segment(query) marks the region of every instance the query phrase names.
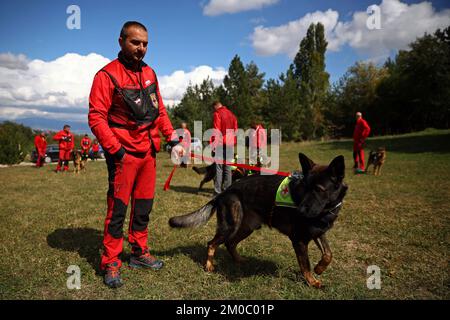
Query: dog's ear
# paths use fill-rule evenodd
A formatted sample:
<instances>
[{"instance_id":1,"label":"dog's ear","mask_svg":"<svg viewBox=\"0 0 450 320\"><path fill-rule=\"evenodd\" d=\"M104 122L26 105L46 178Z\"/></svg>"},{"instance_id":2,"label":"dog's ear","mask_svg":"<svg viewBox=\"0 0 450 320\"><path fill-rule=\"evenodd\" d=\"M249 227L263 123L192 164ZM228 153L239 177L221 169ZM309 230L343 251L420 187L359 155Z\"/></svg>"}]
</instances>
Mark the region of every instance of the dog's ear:
<instances>
[{"instance_id":1,"label":"dog's ear","mask_svg":"<svg viewBox=\"0 0 450 320\"><path fill-rule=\"evenodd\" d=\"M343 180L345 176L345 162L344 157L341 155L334 158L329 165L327 169L332 177L337 179L339 182Z\"/></svg>"},{"instance_id":2,"label":"dog's ear","mask_svg":"<svg viewBox=\"0 0 450 320\"><path fill-rule=\"evenodd\" d=\"M315 163L305 155L303 153L299 153L299 160L302 170L303 175L306 176L307 176L309 172L315 165Z\"/></svg>"}]
</instances>

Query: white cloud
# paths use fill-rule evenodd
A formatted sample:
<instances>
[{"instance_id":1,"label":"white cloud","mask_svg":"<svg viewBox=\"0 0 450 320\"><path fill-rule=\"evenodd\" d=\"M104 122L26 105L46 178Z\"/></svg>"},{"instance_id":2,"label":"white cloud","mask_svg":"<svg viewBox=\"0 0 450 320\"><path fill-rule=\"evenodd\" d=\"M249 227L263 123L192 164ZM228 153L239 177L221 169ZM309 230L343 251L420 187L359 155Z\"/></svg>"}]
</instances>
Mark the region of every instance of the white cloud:
<instances>
[{"instance_id":1,"label":"white cloud","mask_svg":"<svg viewBox=\"0 0 450 320\"><path fill-rule=\"evenodd\" d=\"M24 67L14 69L0 65L0 78L2 82L0 86L0 106L48 106L65 108L74 107L82 107L87 108L87 98L94 75L99 69L109 62L107 58L94 53L84 56L73 53L68 53L63 56L48 62L36 59L28 62ZM21 54L16 60L26 60ZM14 62L14 58L9 60Z\"/></svg>"},{"instance_id":2,"label":"white cloud","mask_svg":"<svg viewBox=\"0 0 450 320\"><path fill-rule=\"evenodd\" d=\"M88 99L94 74L111 60L100 55L92 53L85 56L72 53L68 53L63 56L51 61L33 60L29 61L24 55L15 56L9 53L0 55L0 119L17 119L34 117L52 119L78 121L87 121ZM159 75L160 88L163 99L167 105L178 103L189 84L199 84L208 77L217 85L221 84L226 72L224 68L214 68L207 66L198 66L187 72L180 70L176 71L169 75Z\"/></svg>"},{"instance_id":3,"label":"white cloud","mask_svg":"<svg viewBox=\"0 0 450 320\"><path fill-rule=\"evenodd\" d=\"M275 4L280 0L211 0L203 9L203 14L209 16L215 16L228 13L231 14L239 12L251 10L260 9L265 6L269 6Z\"/></svg>"},{"instance_id":4,"label":"white cloud","mask_svg":"<svg viewBox=\"0 0 450 320\"><path fill-rule=\"evenodd\" d=\"M28 62L29 62L25 55L21 54L17 55L13 55L12 53L1 53L0 56L0 67L2 67L10 69L16 69L27 70L28 66Z\"/></svg>"},{"instance_id":5,"label":"white cloud","mask_svg":"<svg viewBox=\"0 0 450 320\"><path fill-rule=\"evenodd\" d=\"M208 78L212 80L215 86L217 86L221 84L227 72L224 68L220 67L214 69L209 66L203 65L195 68L188 72L180 70L174 72L170 75L164 76L159 76L158 78L160 86L160 90L166 105L172 105L180 101L187 87L191 84L193 85L200 84L203 80Z\"/></svg>"},{"instance_id":6,"label":"white cloud","mask_svg":"<svg viewBox=\"0 0 450 320\"><path fill-rule=\"evenodd\" d=\"M325 12L317 11L313 13L309 13L303 17L299 19L277 27L269 27L257 26L251 36L251 41L258 55L269 56L282 53L287 54L291 57L294 57L298 49L300 41L306 34L308 28L311 23L321 22L324 26L327 34L336 26L338 19L338 13L330 9ZM327 37L329 44L328 48L332 50L335 44L331 43L328 36Z\"/></svg>"},{"instance_id":7,"label":"white cloud","mask_svg":"<svg viewBox=\"0 0 450 320\"><path fill-rule=\"evenodd\" d=\"M379 6L381 15L381 29L369 30L365 24L369 16L365 11L354 12L350 21L339 21L339 15L337 11L330 9L324 12L320 11L309 13L299 19L277 27L269 27L257 26L250 38L257 54L267 56L278 54L286 54L291 58L295 56L300 42L305 35L310 23L320 22L324 24L329 50L334 51L340 50L344 45L348 45L359 52L374 56L388 55L393 50L406 49L409 43L421 36L426 32L432 33L439 28L444 28L450 24L450 9L445 9L439 12L435 10L430 2L423 2L409 5L397 0L383 0Z\"/></svg>"}]
</instances>

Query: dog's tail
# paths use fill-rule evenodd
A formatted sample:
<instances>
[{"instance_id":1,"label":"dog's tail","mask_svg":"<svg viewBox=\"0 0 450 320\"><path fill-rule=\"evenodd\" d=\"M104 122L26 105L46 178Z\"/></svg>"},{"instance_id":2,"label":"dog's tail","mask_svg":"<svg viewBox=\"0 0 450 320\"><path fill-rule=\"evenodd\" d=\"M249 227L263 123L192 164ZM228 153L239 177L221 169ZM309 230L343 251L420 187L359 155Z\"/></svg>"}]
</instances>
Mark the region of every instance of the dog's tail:
<instances>
[{"instance_id":1,"label":"dog's tail","mask_svg":"<svg viewBox=\"0 0 450 320\"><path fill-rule=\"evenodd\" d=\"M205 205L199 209L193 212L180 216L173 217L169 219L169 225L174 228L198 227L204 225L211 218L214 213L216 208L215 204L216 202L216 197L209 202Z\"/></svg>"},{"instance_id":2,"label":"dog's tail","mask_svg":"<svg viewBox=\"0 0 450 320\"><path fill-rule=\"evenodd\" d=\"M201 168L194 166L192 168L197 174L202 175L200 174L205 174L207 170L206 168L208 167L199 167Z\"/></svg>"}]
</instances>

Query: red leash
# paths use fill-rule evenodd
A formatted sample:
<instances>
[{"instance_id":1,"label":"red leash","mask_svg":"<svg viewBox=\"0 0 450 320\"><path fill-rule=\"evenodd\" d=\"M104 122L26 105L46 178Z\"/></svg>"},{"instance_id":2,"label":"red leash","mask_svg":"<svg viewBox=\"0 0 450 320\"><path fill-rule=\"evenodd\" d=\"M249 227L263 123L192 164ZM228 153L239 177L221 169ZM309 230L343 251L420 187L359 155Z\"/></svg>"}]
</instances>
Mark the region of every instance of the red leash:
<instances>
[{"instance_id":1,"label":"red leash","mask_svg":"<svg viewBox=\"0 0 450 320\"><path fill-rule=\"evenodd\" d=\"M206 157L192 153L191 152L191 156L197 158L211 162L215 162L220 164L224 164L229 166L233 166L246 169L249 170L259 171L282 176L290 176L291 174L292 173L273 170L261 167L253 166L245 164L241 164L224 161L223 160Z\"/></svg>"},{"instance_id":2,"label":"red leash","mask_svg":"<svg viewBox=\"0 0 450 320\"><path fill-rule=\"evenodd\" d=\"M215 162L221 164L243 168L248 170L252 170L262 172L279 175L282 176L286 176L286 177L291 175L291 173L287 172L273 170L269 169L245 164L241 164L229 162L223 160L206 157L197 154L191 153L191 156L197 158L211 162ZM166 191L170 189L170 183L175 171L177 167L177 165L175 165L166 181L164 185L163 190Z\"/></svg>"},{"instance_id":3,"label":"red leash","mask_svg":"<svg viewBox=\"0 0 450 320\"><path fill-rule=\"evenodd\" d=\"M170 183L175 171L177 167L177 165L175 165L172 170L166 181L164 185L163 190L166 191L170 189Z\"/></svg>"}]
</instances>

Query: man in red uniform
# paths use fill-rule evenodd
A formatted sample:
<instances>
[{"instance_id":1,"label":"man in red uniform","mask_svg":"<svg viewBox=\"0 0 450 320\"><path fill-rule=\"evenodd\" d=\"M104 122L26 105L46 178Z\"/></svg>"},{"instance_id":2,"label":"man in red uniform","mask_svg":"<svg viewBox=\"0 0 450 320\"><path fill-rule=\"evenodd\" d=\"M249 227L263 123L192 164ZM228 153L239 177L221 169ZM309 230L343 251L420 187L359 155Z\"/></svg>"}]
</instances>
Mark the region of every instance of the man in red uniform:
<instances>
[{"instance_id":1,"label":"man in red uniform","mask_svg":"<svg viewBox=\"0 0 450 320\"><path fill-rule=\"evenodd\" d=\"M96 160L98 157L99 148L99 144L97 139L95 139L93 140L92 149L92 160Z\"/></svg>"},{"instance_id":2,"label":"man in red uniform","mask_svg":"<svg viewBox=\"0 0 450 320\"><path fill-rule=\"evenodd\" d=\"M249 153L250 157L250 163L260 165L266 160L264 158L266 154L265 150L267 146L267 136L266 129L259 123L253 121L251 125L250 135L249 147L250 147Z\"/></svg>"},{"instance_id":3,"label":"man in red uniform","mask_svg":"<svg viewBox=\"0 0 450 320\"><path fill-rule=\"evenodd\" d=\"M37 156L36 167L39 168L43 166L45 161L44 161L46 153L46 149L47 145L45 134L46 133L42 132L40 134L35 136L34 142L36 149Z\"/></svg>"},{"instance_id":4,"label":"man in red uniform","mask_svg":"<svg viewBox=\"0 0 450 320\"><path fill-rule=\"evenodd\" d=\"M91 146L91 140L86 133L85 135L82 139L81 142L82 158L83 160L87 160Z\"/></svg>"},{"instance_id":5,"label":"man in red uniform","mask_svg":"<svg viewBox=\"0 0 450 320\"><path fill-rule=\"evenodd\" d=\"M356 116L356 123L353 135L354 144L353 145L353 151L354 165L355 173L364 173L365 164L364 163L364 150L363 150L366 139L370 133L370 127L366 121L362 117L362 113L357 111Z\"/></svg>"},{"instance_id":6,"label":"man in red uniform","mask_svg":"<svg viewBox=\"0 0 450 320\"><path fill-rule=\"evenodd\" d=\"M220 101L215 101L213 104L215 111L213 115L213 125L214 129L218 130L219 135L214 137L214 139L212 143L215 150L215 157L219 162L224 160L228 162L232 162L234 155L234 147L236 143L236 131L238 127L235 115L225 106L224 107ZM215 194L216 195L220 193L231 185L232 181L232 176L231 167L225 164L221 164L216 161L216 174L214 186Z\"/></svg>"},{"instance_id":7,"label":"man in red uniform","mask_svg":"<svg viewBox=\"0 0 450 320\"><path fill-rule=\"evenodd\" d=\"M107 213L104 225L103 251L100 268L105 271L104 281L107 286L114 288L121 286L120 268L122 263L119 257L123 247L123 224L131 195L131 211L128 238L132 251L129 266L133 268L149 268L157 270L163 267L163 262L150 254L147 243L149 215L152 209L155 187L156 163L155 158L160 149L160 130L168 141L174 131L160 95L158 80L152 68L142 61L147 51L148 35L145 26L138 22L130 21L125 23L121 31L119 42L121 49L117 58L108 64L95 75L89 99L89 126L104 150L109 176L109 189L107 195Z\"/></svg>"},{"instance_id":8,"label":"man in red uniform","mask_svg":"<svg viewBox=\"0 0 450 320\"><path fill-rule=\"evenodd\" d=\"M70 125L64 125L63 130L59 131L52 139L59 142L59 160L57 165L56 172L61 171L61 167L64 163L64 171L69 171L69 163L70 157L74 147L74 138L70 130Z\"/></svg>"}]
</instances>

